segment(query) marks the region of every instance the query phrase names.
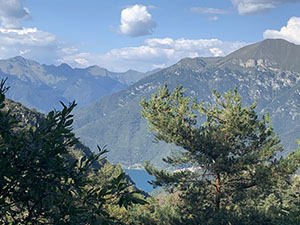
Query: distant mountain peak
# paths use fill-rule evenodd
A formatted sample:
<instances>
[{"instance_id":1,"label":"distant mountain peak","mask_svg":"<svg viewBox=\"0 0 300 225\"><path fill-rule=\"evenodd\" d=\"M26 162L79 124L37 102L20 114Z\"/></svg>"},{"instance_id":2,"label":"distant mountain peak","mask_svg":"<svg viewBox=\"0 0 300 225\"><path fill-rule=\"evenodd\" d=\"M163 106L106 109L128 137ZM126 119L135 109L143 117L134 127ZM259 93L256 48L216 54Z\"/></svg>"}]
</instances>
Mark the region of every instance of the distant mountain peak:
<instances>
[{"instance_id":1,"label":"distant mountain peak","mask_svg":"<svg viewBox=\"0 0 300 225\"><path fill-rule=\"evenodd\" d=\"M300 46L294 44L282 39L265 39L263 41L248 45L235 51L227 56L225 57L227 58L231 57L236 58L238 57L243 58L247 57L248 58L253 57L251 58L270 57L272 54L272 57L274 57L274 53L287 54L288 54L290 49L300 48Z\"/></svg>"},{"instance_id":2,"label":"distant mountain peak","mask_svg":"<svg viewBox=\"0 0 300 225\"><path fill-rule=\"evenodd\" d=\"M21 56L16 56L9 59L14 59L19 61L20 60L28 60Z\"/></svg>"},{"instance_id":3,"label":"distant mountain peak","mask_svg":"<svg viewBox=\"0 0 300 225\"><path fill-rule=\"evenodd\" d=\"M271 45L280 43L282 44L293 45L297 45L295 44L290 42L284 39L277 38L273 39L269 38L268 39L264 39L263 41L257 43L264 44L271 44Z\"/></svg>"},{"instance_id":4,"label":"distant mountain peak","mask_svg":"<svg viewBox=\"0 0 300 225\"><path fill-rule=\"evenodd\" d=\"M141 72L131 69L130 69L125 72L123 73L139 73Z\"/></svg>"},{"instance_id":5,"label":"distant mountain peak","mask_svg":"<svg viewBox=\"0 0 300 225\"><path fill-rule=\"evenodd\" d=\"M58 66L65 69L72 69L72 67L66 63L62 63Z\"/></svg>"},{"instance_id":6,"label":"distant mountain peak","mask_svg":"<svg viewBox=\"0 0 300 225\"><path fill-rule=\"evenodd\" d=\"M96 65L92 65L94 66L91 66L87 68L90 73L94 76L104 76L104 77L108 76L109 71L107 69L100 67Z\"/></svg>"},{"instance_id":7,"label":"distant mountain peak","mask_svg":"<svg viewBox=\"0 0 300 225\"><path fill-rule=\"evenodd\" d=\"M290 70L300 72L300 64L299 66L300 58L300 46L289 42L285 40L281 39L267 39L260 42L255 43L244 47L230 54L224 58L224 62L230 62L245 67L254 67L258 66L265 67L279 68L285 70Z\"/></svg>"},{"instance_id":8,"label":"distant mountain peak","mask_svg":"<svg viewBox=\"0 0 300 225\"><path fill-rule=\"evenodd\" d=\"M20 65L27 65L25 66L35 65L39 64L39 63L33 60L24 58L25 57L20 56L17 56L7 59L12 62L17 63Z\"/></svg>"}]
</instances>

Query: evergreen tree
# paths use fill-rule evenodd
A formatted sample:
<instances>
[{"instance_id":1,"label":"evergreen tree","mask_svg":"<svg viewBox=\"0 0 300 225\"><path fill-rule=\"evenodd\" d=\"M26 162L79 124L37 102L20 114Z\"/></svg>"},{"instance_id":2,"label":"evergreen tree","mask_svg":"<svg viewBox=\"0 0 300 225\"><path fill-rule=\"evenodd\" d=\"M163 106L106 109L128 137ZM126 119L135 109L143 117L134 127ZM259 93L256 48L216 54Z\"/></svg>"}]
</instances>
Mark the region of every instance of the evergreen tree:
<instances>
[{"instance_id":1,"label":"evergreen tree","mask_svg":"<svg viewBox=\"0 0 300 225\"><path fill-rule=\"evenodd\" d=\"M188 204L183 207L190 222L196 214L209 224L228 224L224 221L234 221L229 211L241 211L249 199L256 201L258 196L266 194L271 187L276 184L279 177L286 179L299 168L299 151L289 155L287 159L276 159L277 154L283 149L278 138L273 131L268 114L263 115L261 120L255 111L256 102L247 107L243 106L241 97L235 88L222 96L215 91L213 92L215 103L214 105L199 103L185 96L183 87L178 87L172 92L168 91L166 84L163 88L159 88L158 94L154 94L148 101L144 98L141 102L143 116L148 120L150 131L154 131L156 140L174 144L182 149L163 160L176 168L175 173L156 169L147 162L146 170L157 178L152 184L171 188L175 187L182 192L182 196ZM203 114L207 120L200 126L196 118ZM214 214L218 219L212 218ZM200 221L195 220L195 224Z\"/></svg>"},{"instance_id":2,"label":"evergreen tree","mask_svg":"<svg viewBox=\"0 0 300 225\"><path fill-rule=\"evenodd\" d=\"M73 157L72 150L76 148L79 140L73 135L71 126L73 121L71 113L76 104L74 102L67 106L63 104L63 109L59 111L53 110L44 118L38 120L36 125L24 127L11 113L5 109L5 92L9 89L5 87L5 81L2 81L0 87L0 224L7 224L77 224L113 224L116 220L106 211L106 205L111 204L127 207L133 203L146 203L141 197L135 195L136 190L128 190L129 184L123 171L118 170L118 175L103 183L97 177L101 174L98 168L93 167L107 151L99 148L99 154L92 154L77 159Z\"/></svg>"}]
</instances>

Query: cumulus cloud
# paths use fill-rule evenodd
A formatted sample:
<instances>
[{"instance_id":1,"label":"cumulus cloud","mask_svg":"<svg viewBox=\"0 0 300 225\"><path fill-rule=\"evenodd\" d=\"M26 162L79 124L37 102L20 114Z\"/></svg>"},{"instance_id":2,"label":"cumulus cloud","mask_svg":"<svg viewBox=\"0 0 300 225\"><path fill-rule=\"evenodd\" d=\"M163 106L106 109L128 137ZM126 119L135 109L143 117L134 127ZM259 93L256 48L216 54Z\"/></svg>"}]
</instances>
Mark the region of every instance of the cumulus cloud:
<instances>
[{"instance_id":1,"label":"cumulus cloud","mask_svg":"<svg viewBox=\"0 0 300 225\"><path fill-rule=\"evenodd\" d=\"M65 43L59 42L54 34L39 30L36 28L26 28L21 26L22 21L30 18L30 13L28 9L23 6L23 0L0 0L0 60L19 55L25 56L24 57L36 60L42 63L52 63L57 64L58 60L63 56L78 53L77 49Z\"/></svg>"},{"instance_id":2,"label":"cumulus cloud","mask_svg":"<svg viewBox=\"0 0 300 225\"><path fill-rule=\"evenodd\" d=\"M100 54L80 53L63 57L62 61L70 64L76 67L84 67L96 64L114 71L125 71L129 69L135 69L141 71L148 71L157 68L161 66L165 67L173 64L185 57L212 56L221 56L226 55L235 50L245 45L245 43L237 42L226 42L216 39L201 39L197 40L164 38L163 39L154 38L145 40L145 45L134 47L129 47L117 49L113 49L105 54L99 55Z\"/></svg>"},{"instance_id":3,"label":"cumulus cloud","mask_svg":"<svg viewBox=\"0 0 300 225\"><path fill-rule=\"evenodd\" d=\"M75 48L64 43L60 43L57 39L56 36L50 33L38 30L37 28L20 28L16 29L6 28L0 27L0 41L1 45L0 50L0 58L3 59L16 56L17 55L21 55L27 58L33 59L38 61L42 63L52 63L56 64L61 57L67 55L74 54L78 51Z\"/></svg>"},{"instance_id":4,"label":"cumulus cloud","mask_svg":"<svg viewBox=\"0 0 300 225\"><path fill-rule=\"evenodd\" d=\"M204 14L225 14L228 12L226 11L221 9L215 8L198 7L197 7L192 7L191 9L190 7L190 12Z\"/></svg>"},{"instance_id":5,"label":"cumulus cloud","mask_svg":"<svg viewBox=\"0 0 300 225\"><path fill-rule=\"evenodd\" d=\"M157 25L156 24L152 19L152 18L151 14L147 11L147 7L143 5L135 5L129 7L122 10L121 15L121 19L120 32L123 34L133 37L142 36L151 34Z\"/></svg>"},{"instance_id":6,"label":"cumulus cloud","mask_svg":"<svg viewBox=\"0 0 300 225\"><path fill-rule=\"evenodd\" d=\"M276 7L282 4L288 3L299 2L300 2L300 0L232 0L233 5L236 7L240 15L253 14L262 12Z\"/></svg>"},{"instance_id":7,"label":"cumulus cloud","mask_svg":"<svg viewBox=\"0 0 300 225\"><path fill-rule=\"evenodd\" d=\"M0 0L0 20L1 24L0 29L0 58L3 59L20 55L37 61L41 63L52 64L56 64L64 62L76 67L86 67L95 64L106 68L112 71L125 71L129 69L134 69L142 71L148 71L160 67L165 67L175 63L185 57L212 56L220 56L225 55L245 45L245 43L237 42L226 42L216 39L202 39L196 40L186 39L158 38L146 39L144 45L114 49L103 54L99 54L86 52L81 52L75 47L66 43L60 42L54 34L40 30L36 28L27 28L20 26L20 22L30 16L29 11L24 8L21 0ZM120 31L125 34L131 36L137 36L149 34L152 32L156 25L148 11L148 7L140 5L135 5L122 10ZM206 13L215 16L211 13L220 14L220 12L210 9ZM6 11L10 6L10 10Z\"/></svg>"},{"instance_id":8,"label":"cumulus cloud","mask_svg":"<svg viewBox=\"0 0 300 225\"><path fill-rule=\"evenodd\" d=\"M23 6L23 4L22 0L0 0L0 16L1 26L5 28L21 28L20 22L23 20L30 18L30 13L28 9Z\"/></svg>"},{"instance_id":9,"label":"cumulus cloud","mask_svg":"<svg viewBox=\"0 0 300 225\"><path fill-rule=\"evenodd\" d=\"M216 39L202 39L194 40L188 39L156 38L146 39L144 45L113 49L106 53L102 54L98 54L86 52L81 52L74 46L58 41L55 35L35 28L27 28L11 29L2 27L0 30L0 58L3 59L20 55L26 58L33 59L41 63L52 64L56 64L64 62L74 67L85 67L93 65L98 65L113 71L125 71L131 69L135 69L141 71L148 71L156 68L169 66L175 63L185 57L212 56L220 56L225 55L245 45L245 43L237 42L226 42Z\"/></svg>"},{"instance_id":10,"label":"cumulus cloud","mask_svg":"<svg viewBox=\"0 0 300 225\"><path fill-rule=\"evenodd\" d=\"M270 38L274 39L277 38L281 38L287 40L296 44L300 44L300 17L291 17L287 23L287 25L282 27L279 31L275 30L266 30L263 34L264 38Z\"/></svg>"}]
</instances>

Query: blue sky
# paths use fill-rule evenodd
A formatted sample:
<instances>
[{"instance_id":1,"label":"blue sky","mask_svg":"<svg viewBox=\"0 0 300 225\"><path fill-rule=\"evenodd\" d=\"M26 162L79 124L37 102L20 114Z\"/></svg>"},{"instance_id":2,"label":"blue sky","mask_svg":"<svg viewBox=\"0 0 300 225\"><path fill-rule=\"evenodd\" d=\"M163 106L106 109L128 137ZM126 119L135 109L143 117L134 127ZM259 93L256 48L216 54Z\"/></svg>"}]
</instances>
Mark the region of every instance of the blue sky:
<instances>
[{"instance_id":1,"label":"blue sky","mask_svg":"<svg viewBox=\"0 0 300 225\"><path fill-rule=\"evenodd\" d=\"M163 0L143 1L119 0L0 0L0 58L4 59L18 55L35 60L42 63L53 64L67 63L74 67L85 67L95 64L113 71L124 71L131 69L146 71L161 67L166 67L185 57L210 56L223 56L245 45L268 38L282 38L300 45L300 0Z\"/></svg>"}]
</instances>

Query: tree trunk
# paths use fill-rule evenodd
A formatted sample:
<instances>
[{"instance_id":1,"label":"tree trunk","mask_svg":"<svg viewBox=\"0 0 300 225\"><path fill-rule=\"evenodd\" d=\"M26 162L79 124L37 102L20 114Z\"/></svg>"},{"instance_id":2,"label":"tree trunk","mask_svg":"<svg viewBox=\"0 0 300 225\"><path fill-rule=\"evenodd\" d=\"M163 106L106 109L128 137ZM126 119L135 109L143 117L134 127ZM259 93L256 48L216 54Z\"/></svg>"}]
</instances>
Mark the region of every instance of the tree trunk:
<instances>
[{"instance_id":1,"label":"tree trunk","mask_svg":"<svg viewBox=\"0 0 300 225\"><path fill-rule=\"evenodd\" d=\"M216 174L215 177L216 184L215 185L216 189L215 202L215 211L219 211L220 207L220 199L221 183L220 174Z\"/></svg>"}]
</instances>

